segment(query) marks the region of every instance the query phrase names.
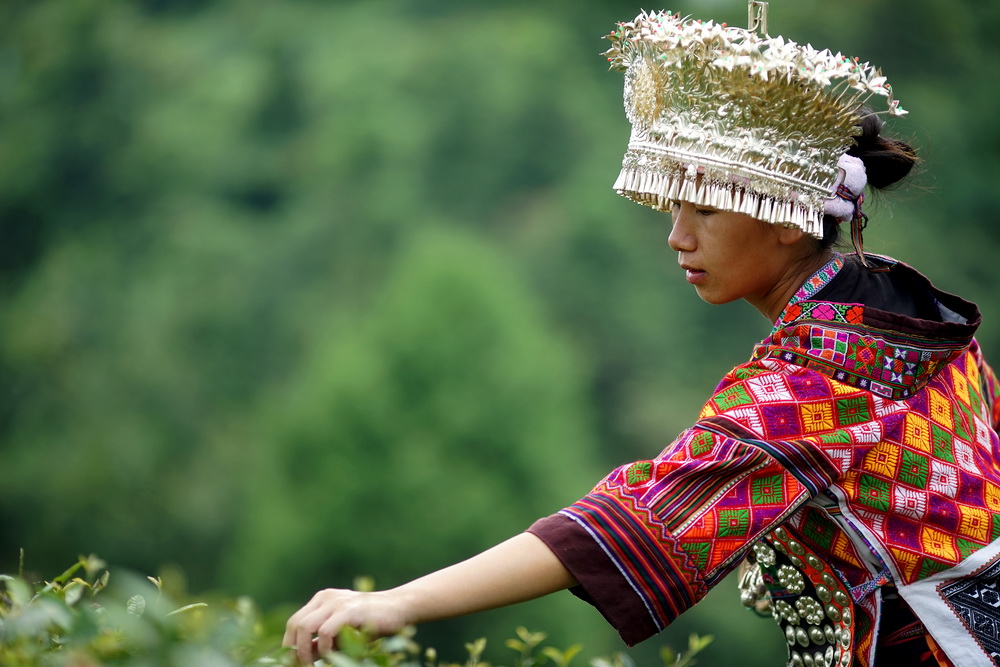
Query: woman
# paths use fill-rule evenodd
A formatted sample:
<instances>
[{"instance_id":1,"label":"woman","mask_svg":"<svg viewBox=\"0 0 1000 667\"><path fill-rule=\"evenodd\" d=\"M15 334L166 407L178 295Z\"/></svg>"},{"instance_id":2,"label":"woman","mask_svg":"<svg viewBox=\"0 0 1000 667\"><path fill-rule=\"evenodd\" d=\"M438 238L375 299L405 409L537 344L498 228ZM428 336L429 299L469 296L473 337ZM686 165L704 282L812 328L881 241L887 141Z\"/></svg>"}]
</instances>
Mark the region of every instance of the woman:
<instances>
[{"instance_id":1,"label":"woman","mask_svg":"<svg viewBox=\"0 0 1000 667\"><path fill-rule=\"evenodd\" d=\"M1000 653L1000 475L997 384L973 337L980 318L976 305L936 290L923 276L899 262L863 253L863 188L886 188L905 177L918 159L907 144L882 136L882 119L863 105L873 98L886 97L889 115L902 114L881 74L870 66L783 40L667 14L642 15L611 33L610 62L625 73L625 108L633 130L616 189L630 199L671 212L670 245L699 297L714 305L744 298L775 324L770 336L722 380L695 423L655 458L613 470L587 497L479 556L382 593L323 590L289 620L285 640L306 661L331 649L336 632L347 624L386 634L412 624L505 605L568 588L597 607L629 645L653 636L743 562L743 601L776 617L789 643L789 665L916 664L992 665ZM849 225L855 252L847 256L833 250L843 225Z\"/></svg>"}]
</instances>

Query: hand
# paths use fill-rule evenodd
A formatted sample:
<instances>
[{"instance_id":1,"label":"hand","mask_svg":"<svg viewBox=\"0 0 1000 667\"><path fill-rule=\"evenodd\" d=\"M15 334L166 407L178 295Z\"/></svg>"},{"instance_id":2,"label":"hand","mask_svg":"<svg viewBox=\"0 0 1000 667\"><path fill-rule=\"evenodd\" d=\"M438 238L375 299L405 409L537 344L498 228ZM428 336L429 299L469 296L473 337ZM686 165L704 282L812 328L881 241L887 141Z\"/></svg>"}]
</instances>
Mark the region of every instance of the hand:
<instances>
[{"instance_id":1,"label":"hand","mask_svg":"<svg viewBox=\"0 0 1000 667\"><path fill-rule=\"evenodd\" d=\"M377 592L360 592L338 589L323 589L289 619L282 645L295 648L301 662L308 664L333 650L336 637L342 628L349 626L380 636L396 633L408 625L454 617L528 600L576 585L576 580L547 546L537 537L529 533L522 533L474 557L390 590Z\"/></svg>"},{"instance_id":2,"label":"hand","mask_svg":"<svg viewBox=\"0 0 1000 667\"><path fill-rule=\"evenodd\" d=\"M310 665L316 660L334 649L334 642L340 630L346 626L364 630L378 636L390 635L403 629L410 621L406 615L404 602L390 591L376 592L361 592L338 589L327 589L317 592L308 603L289 618L282 645L295 648L300 662Z\"/></svg>"}]
</instances>

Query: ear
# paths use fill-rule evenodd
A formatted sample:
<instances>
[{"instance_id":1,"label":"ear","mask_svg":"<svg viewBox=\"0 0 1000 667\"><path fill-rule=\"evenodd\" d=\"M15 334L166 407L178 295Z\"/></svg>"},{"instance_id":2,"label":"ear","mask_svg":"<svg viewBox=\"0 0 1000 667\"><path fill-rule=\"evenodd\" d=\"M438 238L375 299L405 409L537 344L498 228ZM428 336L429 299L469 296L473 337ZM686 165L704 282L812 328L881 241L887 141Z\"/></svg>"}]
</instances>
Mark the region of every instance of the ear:
<instances>
[{"instance_id":1,"label":"ear","mask_svg":"<svg viewBox=\"0 0 1000 667\"><path fill-rule=\"evenodd\" d=\"M786 226L776 225L779 243L783 245L793 245L804 239L805 233L801 228L793 226Z\"/></svg>"}]
</instances>

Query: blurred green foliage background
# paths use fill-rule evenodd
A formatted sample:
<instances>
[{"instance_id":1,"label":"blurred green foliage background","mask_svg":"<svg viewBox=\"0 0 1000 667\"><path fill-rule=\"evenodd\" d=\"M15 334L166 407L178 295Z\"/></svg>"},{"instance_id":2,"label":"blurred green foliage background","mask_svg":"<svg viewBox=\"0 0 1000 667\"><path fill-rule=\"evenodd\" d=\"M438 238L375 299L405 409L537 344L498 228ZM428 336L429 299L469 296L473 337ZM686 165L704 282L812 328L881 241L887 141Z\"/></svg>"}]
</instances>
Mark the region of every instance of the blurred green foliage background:
<instances>
[{"instance_id":1,"label":"blurred green foliage background","mask_svg":"<svg viewBox=\"0 0 1000 667\"><path fill-rule=\"evenodd\" d=\"M611 190L629 132L621 107L621 76L605 71L601 36L641 7L611 0L280 0L2 0L0 15L0 571L14 570L22 547L31 568L49 577L80 553L95 552L115 564L150 572L167 563L186 572L191 588L253 595L265 605L298 605L320 586L347 586L362 573L386 587L471 555L575 500L615 464L653 455L694 417L720 375L745 357L770 326L746 304L708 307L683 282L666 242L669 218L620 199ZM940 286L977 301L985 314L980 343L1000 359L996 213L1000 202L997 128L1000 3L881 0L772 0L770 32L878 63L911 115L886 128L919 146L926 162L909 187L873 203L867 246L918 266ZM482 635L504 639L520 624L548 632L554 644L584 642L590 655L622 648L596 612L567 595L421 629L420 641L443 650ZM776 627L741 610L734 586L725 586L664 634L631 652L640 662L663 642L684 646L688 632L716 634L704 663L779 664L785 651ZM668 9L742 26L747 18L744 0L683 0Z\"/></svg>"}]
</instances>

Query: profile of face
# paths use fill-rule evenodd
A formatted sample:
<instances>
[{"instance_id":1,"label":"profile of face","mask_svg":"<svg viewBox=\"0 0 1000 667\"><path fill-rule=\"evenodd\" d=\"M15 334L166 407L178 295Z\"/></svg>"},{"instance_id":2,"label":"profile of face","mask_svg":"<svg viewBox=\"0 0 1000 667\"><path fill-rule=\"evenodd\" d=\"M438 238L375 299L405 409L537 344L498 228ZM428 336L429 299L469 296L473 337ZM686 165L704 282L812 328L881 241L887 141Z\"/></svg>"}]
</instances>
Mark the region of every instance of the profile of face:
<instances>
[{"instance_id":1,"label":"profile of face","mask_svg":"<svg viewBox=\"0 0 1000 667\"><path fill-rule=\"evenodd\" d=\"M744 214L720 210L687 202L673 202L670 210L672 227L668 240L670 247L678 253L678 262L685 271L687 281L694 286L700 298L711 304L722 304L744 298L773 322L807 275L801 260L816 252L800 229L769 224Z\"/></svg>"}]
</instances>

